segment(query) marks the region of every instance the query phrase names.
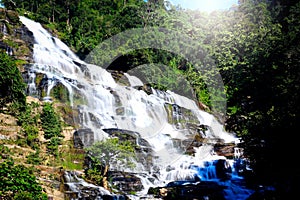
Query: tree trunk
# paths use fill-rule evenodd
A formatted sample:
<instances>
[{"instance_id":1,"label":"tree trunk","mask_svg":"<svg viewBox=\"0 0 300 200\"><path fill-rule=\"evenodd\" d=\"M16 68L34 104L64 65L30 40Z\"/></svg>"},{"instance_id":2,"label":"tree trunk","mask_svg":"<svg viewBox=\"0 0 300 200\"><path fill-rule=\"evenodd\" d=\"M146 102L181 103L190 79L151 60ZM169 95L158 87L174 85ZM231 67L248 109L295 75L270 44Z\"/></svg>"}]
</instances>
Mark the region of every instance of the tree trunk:
<instances>
[{"instance_id":1,"label":"tree trunk","mask_svg":"<svg viewBox=\"0 0 300 200\"><path fill-rule=\"evenodd\" d=\"M67 22L66 20L67 27L69 27L70 19L70 3L68 0L66 3L67 10L67 14L68 18L67 16Z\"/></svg>"},{"instance_id":2,"label":"tree trunk","mask_svg":"<svg viewBox=\"0 0 300 200\"><path fill-rule=\"evenodd\" d=\"M54 23L55 22L54 9L52 11L52 23Z\"/></svg>"},{"instance_id":3,"label":"tree trunk","mask_svg":"<svg viewBox=\"0 0 300 200\"><path fill-rule=\"evenodd\" d=\"M102 182L103 186L105 189L110 191L110 189L108 183L108 179L107 174L109 169L109 165L105 165L105 169L104 169Z\"/></svg>"}]
</instances>

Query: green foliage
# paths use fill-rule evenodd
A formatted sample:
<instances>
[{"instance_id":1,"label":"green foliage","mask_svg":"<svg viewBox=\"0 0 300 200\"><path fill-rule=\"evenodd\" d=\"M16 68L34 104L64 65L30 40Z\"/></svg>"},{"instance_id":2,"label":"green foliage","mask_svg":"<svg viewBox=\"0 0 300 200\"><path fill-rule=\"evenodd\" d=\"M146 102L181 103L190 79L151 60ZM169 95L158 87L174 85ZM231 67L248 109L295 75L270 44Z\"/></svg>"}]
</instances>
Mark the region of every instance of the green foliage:
<instances>
[{"instance_id":1,"label":"green foliage","mask_svg":"<svg viewBox=\"0 0 300 200\"><path fill-rule=\"evenodd\" d=\"M23 127L27 125L31 125L36 126L38 125L38 120L40 116L35 112L35 109L39 107L39 104L33 102L30 104L26 104L26 107L24 112L20 113L20 115L18 117L18 125L21 125Z\"/></svg>"},{"instance_id":2,"label":"green foliage","mask_svg":"<svg viewBox=\"0 0 300 200\"><path fill-rule=\"evenodd\" d=\"M39 144L38 135L39 131L37 127L31 125L27 125L24 127L23 128L24 133L26 137L27 146L28 145L34 149L38 148L38 142Z\"/></svg>"},{"instance_id":3,"label":"green foliage","mask_svg":"<svg viewBox=\"0 0 300 200\"><path fill-rule=\"evenodd\" d=\"M59 116L55 111L51 103L46 102L43 106L41 117L42 127L44 131L44 135L45 139L49 139L51 140L47 142L47 148L48 152L56 157L59 155L58 148L58 146L62 144L62 139L63 135L61 134L62 130L61 120L60 120Z\"/></svg>"},{"instance_id":4,"label":"green foliage","mask_svg":"<svg viewBox=\"0 0 300 200\"><path fill-rule=\"evenodd\" d=\"M84 155L83 153L73 152L72 151L70 152L60 153L60 158L63 158L59 161L60 163L60 164L64 169L73 170L81 170L83 169L83 165Z\"/></svg>"},{"instance_id":5,"label":"green foliage","mask_svg":"<svg viewBox=\"0 0 300 200\"><path fill-rule=\"evenodd\" d=\"M37 149L36 152L31 153L27 156L27 160L26 162L27 164L40 165L42 162L40 155L40 149Z\"/></svg>"},{"instance_id":6,"label":"green foliage","mask_svg":"<svg viewBox=\"0 0 300 200\"><path fill-rule=\"evenodd\" d=\"M284 180L292 181L299 170L295 167L278 165L278 156L287 154L297 156L292 148L297 146L297 142L289 139L294 131L299 129L297 113L299 113L299 81L299 33L300 27L299 18L299 3L281 1L281 5L272 5L267 1L253 1L247 0L242 2L234 12L221 13L225 26L211 34L215 38L212 43L212 53L216 60L226 86L228 113L226 124L226 129L234 132L241 136L243 142L241 146L245 149L245 154L251 161L252 166L258 182L268 184L280 184ZM289 185L281 185L280 190L284 191Z\"/></svg>"},{"instance_id":7,"label":"green foliage","mask_svg":"<svg viewBox=\"0 0 300 200\"><path fill-rule=\"evenodd\" d=\"M115 25L119 30L124 31L131 28L138 28L143 27L143 18L139 15L141 14L140 9L141 9L139 6L135 5L129 5L127 6L126 6L119 11L114 21Z\"/></svg>"},{"instance_id":8,"label":"green foliage","mask_svg":"<svg viewBox=\"0 0 300 200\"><path fill-rule=\"evenodd\" d=\"M49 94L55 98L55 99L59 100L59 101L64 103L69 102L69 96L68 91L62 84L58 84L58 85L54 87L51 91L51 94Z\"/></svg>"},{"instance_id":9,"label":"green foliage","mask_svg":"<svg viewBox=\"0 0 300 200\"><path fill-rule=\"evenodd\" d=\"M102 185L102 181L103 177L107 176L107 170L109 170L109 167L113 165L114 169L122 170L135 167L135 165L133 161L136 157L134 148L130 141L122 141L117 138L109 138L104 140L96 142L91 146L86 148L87 153L90 164L85 172L87 178L97 184Z\"/></svg>"},{"instance_id":10,"label":"green foliage","mask_svg":"<svg viewBox=\"0 0 300 200\"><path fill-rule=\"evenodd\" d=\"M11 153L8 147L3 145L4 144L0 144L0 158L1 160L4 159L10 158L11 154Z\"/></svg>"},{"instance_id":11,"label":"green foliage","mask_svg":"<svg viewBox=\"0 0 300 200\"><path fill-rule=\"evenodd\" d=\"M37 149L39 146L39 142L38 135L39 131L38 126L38 120L40 116L37 112L36 108L37 109L39 105L39 104L33 102L30 104L26 104L25 110L18 115L18 119L17 124L22 126L21 134L25 136L24 140L22 141L23 140L18 141L20 145L27 145L34 149Z\"/></svg>"},{"instance_id":12,"label":"green foliage","mask_svg":"<svg viewBox=\"0 0 300 200\"><path fill-rule=\"evenodd\" d=\"M47 148L48 152L56 157L59 155L58 148L58 146L62 144L62 139L59 137L51 137L50 141L48 141L47 146Z\"/></svg>"},{"instance_id":13,"label":"green foliage","mask_svg":"<svg viewBox=\"0 0 300 200\"><path fill-rule=\"evenodd\" d=\"M94 183L98 185L102 185L103 177L104 179L103 172L102 168L96 166L95 163L92 165L92 168L90 168L85 171L86 178Z\"/></svg>"},{"instance_id":14,"label":"green foliage","mask_svg":"<svg viewBox=\"0 0 300 200\"><path fill-rule=\"evenodd\" d=\"M26 103L25 94L25 85L23 81L23 79L20 72L16 66L16 65L13 59L4 52L0 51L0 111L2 111L3 107L6 107L8 103L13 103L14 107L16 108L15 111L20 111L24 108ZM13 114L17 114L18 112L17 113L13 113Z\"/></svg>"},{"instance_id":15,"label":"green foliage","mask_svg":"<svg viewBox=\"0 0 300 200\"><path fill-rule=\"evenodd\" d=\"M37 181L32 169L28 168L23 165L15 165L13 159L10 157L6 157L0 164L0 196L5 199L19 199L42 200L47 200L47 195L43 191L42 187L40 185ZM0 145L0 150L8 152L10 151L2 145Z\"/></svg>"},{"instance_id":16,"label":"green foliage","mask_svg":"<svg viewBox=\"0 0 300 200\"><path fill-rule=\"evenodd\" d=\"M146 1L140 0L119 1L103 0L99 1L85 0L48 1L38 0L14 0L19 10L27 16L45 24L52 30L58 31L58 35L79 55L83 58L88 54L99 44L108 38L129 28L154 26L174 30L180 30L180 36L187 35L195 40L197 45L179 43L171 48L182 50L182 47L188 47L191 52L197 52L193 58L201 61L201 66L192 66L187 59L181 57L168 52L155 49L140 49L129 52L124 51L130 44L136 42L127 38L120 38L120 44L125 44L121 52L109 52L110 54L123 55L110 65L111 69L117 69L121 71L129 71L146 63L161 64L156 66L167 66L171 68L156 68L150 67L143 71L148 82L160 89L166 90L172 88L183 91L177 77L184 77L193 88L198 100L211 107L215 102L224 100L222 95L224 91L212 89L220 83L215 78L220 72L225 88L227 103L227 112L226 129L234 132L242 137L245 154L249 157L260 180L285 178L277 175L289 175L300 174L297 168L294 174L286 166L278 165L276 155L295 152L292 148L297 146L296 140L290 141L298 127L299 119L299 77L300 5L298 1L286 1L282 0L272 1L257 1L247 0L239 1L239 5L231 10L214 12L210 14L205 14L198 11L184 10L171 6L168 11L162 6L161 1ZM11 80L15 79L13 84L20 82L19 78L15 75L15 69L10 69L6 66L14 66L13 62L3 54L0 60L0 87L1 107L8 103L13 102L11 109L15 108L17 114L19 104L23 102L22 92L24 87L13 87ZM116 151L114 142L110 146L98 144L104 148L94 149L95 165L108 164L111 160L104 155ZM46 138L57 137L60 128L56 127L57 121L54 116L44 128ZM163 41L167 41L180 37L177 35L155 35ZM102 175L97 176L99 170L96 166L90 172L96 179L100 179ZM209 55L204 55L193 47L198 45L209 52ZM55 97L65 97L64 91L58 89L55 93ZM55 152L54 146L60 142L53 139L49 148ZM11 0L2 0L7 7L11 6ZM102 58L107 54L100 52L100 56L94 56L98 59ZM30 128L25 128L27 133L35 131ZM7 91L7 86L14 88ZM215 62L209 60L211 55ZM282 136L282 132L290 135Z\"/></svg>"},{"instance_id":17,"label":"green foliage","mask_svg":"<svg viewBox=\"0 0 300 200\"><path fill-rule=\"evenodd\" d=\"M46 102L43 106L41 117L42 127L44 131L44 135L45 139L50 139L53 137L62 137L61 133L62 129L61 122L59 116L55 111L51 103Z\"/></svg>"},{"instance_id":18,"label":"green foliage","mask_svg":"<svg viewBox=\"0 0 300 200\"><path fill-rule=\"evenodd\" d=\"M113 164L117 164L118 165L114 167L123 167L128 166L126 167L134 166L134 165L130 159L135 158L135 151L133 146L130 141L121 141L117 138L109 138L104 140L96 142L91 146L86 148L86 150L92 157L100 162L104 165L108 165L109 166Z\"/></svg>"}]
</instances>

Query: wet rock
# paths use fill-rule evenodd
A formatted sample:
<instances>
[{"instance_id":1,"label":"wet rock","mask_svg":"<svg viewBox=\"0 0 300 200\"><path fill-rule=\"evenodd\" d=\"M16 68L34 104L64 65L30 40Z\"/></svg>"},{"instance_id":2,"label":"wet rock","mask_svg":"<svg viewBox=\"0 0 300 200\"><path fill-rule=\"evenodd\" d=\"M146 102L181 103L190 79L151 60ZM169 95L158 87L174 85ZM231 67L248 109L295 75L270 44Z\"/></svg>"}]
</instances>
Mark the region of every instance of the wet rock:
<instances>
[{"instance_id":1,"label":"wet rock","mask_svg":"<svg viewBox=\"0 0 300 200\"><path fill-rule=\"evenodd\" d=\"M114 195L112 194L107 190L102 187L88 183L78 176L78 174L74 171L64 171L62 179L63 179L64 187L63 189L65 194L65 199L80 199L89 200L102 199L103 196L110 196Z\"/></svg>"},{"instance_id":2,"label":"wet rock","mask_svg":"<svg viewBox=\"0 0 300 200\"><path fill-rule=\"evenodd\" d=\"M110 136L114 137L118 137L120 140L125 141L129 141L133 144L134 144L135 151L137 158L138 163L142 163L145 168L145 170L150 170L151 166L153 165L152 162L153 154L152 156L153 151L148 141L140 137L140 134L136 132L122 129L110 128L112 129L104 129L102 130L110 135Z\"/></svg>"},{"instance_id":3,"label":"wet rock","mask_svg":"<svg viewBox=\"0 0 300 200\"><path fill-rule=\"evenodd\" d=\"M126 86L130 86L130 83L128 79L125 75L124 72L115 70L108 70L111 74L114 79L118 84Z\"/></svg>"},{"instance_id":4,"label":"wet rock","mask_svg":"<svg viewBox=\"0 0 300 200\"><path fill-rule=\"evenodd\" d=\"M149 188L148 193L154 195L154 197L171 200L175 199L186 200L200 199L219 200L225 200L223 193L223 189L225 188L219 185L215 182L209 181L200 181L196 182L192 181L173 181L175 182L170 182L167 186L163 187Z\"/></svg>"},{"instance_id":5,"label":"wet rock","mask_svg":"<svg viewBox=\"0 0 300 200\"><path fill-rule=\"evenodd\" d=\"M84 148L84 147L92 145L94 142L94 132L90 129L79 129L74 132L74 147L77 148Z\"/></svg>"},{"instance_id":6,"label":"wet rock","mask_svg":"<svg viewBox=\"0 0 300 200\"><path fill-rule=\"evenodd\" d=\"M140 178L138 177L133 173L126 172L122 172L110 171L109 174L110 179L114 187L123 192L128 193L132 192L141 191L143 188L144 190L143 185Z\"/></svg>"},{"instance_id":7,"label":"wet rock","mask_svg":"<svg viewBox=\"0 0 300 200\"><path fill-rule=\"evenodd\" d=\"M15 26L15 24L19 24L21 23L19 19L19 16L17 12L12 10L7 10L6 13L8 20L9 18L10 23L14 24Z\"/></svg>"},{"instance_id":8,"label":"wet rock","mask_svg":"<svg viewBox=\"0 0 300 200\"><path fill-rule=\"evenodd\" d=\"M214 147L214 151L218 154L216 155L224 156L228 158L233 158L234 156L234 149L236 146L236 145L232 143L226 144L217 143Z\"/></svg>"},{"instance_id":9,"label":"wet rock","mask_svg":"<svg viewBox=\"0 0 300 200\"><path fill-rule=\"evenodd\" d=\"M20 21L18 13L15 11L2 8L1 7L0 12L0 49L4 49L8 55L15 57L17 59L22 60L29 63L33 61L33 41L34 43L33 33L28 30Z\"/></svg>"},{"instance_id":10,"label":"wet rock","mask_svg":"<svg viewBox=\"0 0 300 200\"><path fill-rule=\"evenodd\" d=\"M227 160L223 159L218 159L220 160L217 160L215 165L216 167L216 172L217 178L221 179L222 180L226 180L231 178L231 176L232 170L230 165Z\"/></svg>"}]
</instances>

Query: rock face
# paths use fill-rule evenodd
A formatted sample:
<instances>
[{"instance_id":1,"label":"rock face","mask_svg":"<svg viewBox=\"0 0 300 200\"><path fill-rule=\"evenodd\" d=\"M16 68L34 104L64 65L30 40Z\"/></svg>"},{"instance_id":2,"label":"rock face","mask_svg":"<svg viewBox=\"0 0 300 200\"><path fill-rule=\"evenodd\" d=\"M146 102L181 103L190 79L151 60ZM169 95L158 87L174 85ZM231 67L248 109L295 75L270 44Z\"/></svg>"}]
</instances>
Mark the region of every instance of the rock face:
<instances>
[{"instance_id":1,"label":"rock face","mask_svg":"<svg viewBox=\"0 0 300 200\"><path fill-rule=\"evenodd\" d=\"M118 190L126 193L130 193L132 191L140 191L143 189L144 189L140 178L135 175L136 174L131 173L114 171L110 171L109 174L113 187L118 189Z\"/></svg>"},{"instance_id":2,"label":"rock face","mask_svg":"<svg viewBox=\"0 0 300 200\"><path fill-rule=\"evenodd\" d=\"M158 198L166 199L170 200L177 199L185 200L200 199L221 200L225 200L223 193L223 187L214 182L206 181L190 182L192 181L175 181L170 183L165 187L149 188L148 193Z\"/></svg>"},{"instance_id":3,"label":"rock face","mask_svg":"<svg viewBox=\"0 0 300 200\"><path fill-rule=\"evenodd\" d=\"M23 64L28 63L32 63L33 43L34 40L32 32L31 32L20 22L18 13L14 11L5 9L0 7L0 48L8 54L19 60L23 61L22 65Z\"/></svg>"},{"instance_id":4,"label":"rock face","mask_svg":"<svg viewBox=\"0 0 300 200\"><path fill-rule=\"evenodd\" d=\"M74 132L74 139L73 137L74 143L74 147L77 148L83 148L92 145L94 142L94 134L92 130L88 129L79 129Z\"/></svg>"},{"instance_id":5,"label":"rock face","mask_svg":"<svg viewBox=\"0 0 300 200\"><path fill-rule=\"evenodd\" d=\"M10 115L5 115L7 114L0 113L0 140L3 139L16 139L20 130L20 126L17 125L17 119Z\"/></svg>"},{"instance_id":6,"label":"rock face","mask_svg":"<svg viewBox=\"0 0 300 200\"><path fill-rule=\"evenodd\" d=\"M150 170L153 164L152 161L152 151L153 151L149 143L145 139L141 138L139 133L127 130L113 128L111 129L102 129L111 136L113 137L117 137L121 140L125 141L129 141L133 144L135 145L135 151L137 158L138 163L142 163L146 170Z\"/></svg>"},{"instance_id":7,"label":"rock face","mask_svg":"<svg viewBox=\"0 0 300 200\"><path fill-rule=\"evenodd\" d=\"M65 195L65 199L70 199L68 200L77 199L91 200L100 199L115 199L126 200L125 196L116 194L112 194L111 192L107 190L102 187L91 184L86 182L81 178L80 179L79 174L73 171L65 171L63 174L63 178L62 182L64 183L64 187L63 190Z\"/></svg>"}]
</instances>

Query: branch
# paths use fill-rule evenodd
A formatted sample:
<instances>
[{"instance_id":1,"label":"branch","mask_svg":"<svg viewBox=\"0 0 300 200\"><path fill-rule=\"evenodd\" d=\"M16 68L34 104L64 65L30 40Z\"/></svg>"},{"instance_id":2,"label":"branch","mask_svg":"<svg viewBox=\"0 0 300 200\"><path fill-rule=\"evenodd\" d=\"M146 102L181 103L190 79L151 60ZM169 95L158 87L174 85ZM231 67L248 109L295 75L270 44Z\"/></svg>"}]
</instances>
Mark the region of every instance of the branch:
<instances>
[{"instance_id":1,"label":"branch","mask_svg":"<svg viewBox=\"0 0 300 200\"><path fill-rule=\"evenodd\" d=\"M14 1L10 0L8 1L11 2L14 6L15 7L16 7L16 3Z\"/></svg>"}]
</instances>

